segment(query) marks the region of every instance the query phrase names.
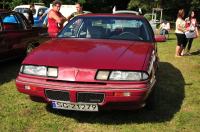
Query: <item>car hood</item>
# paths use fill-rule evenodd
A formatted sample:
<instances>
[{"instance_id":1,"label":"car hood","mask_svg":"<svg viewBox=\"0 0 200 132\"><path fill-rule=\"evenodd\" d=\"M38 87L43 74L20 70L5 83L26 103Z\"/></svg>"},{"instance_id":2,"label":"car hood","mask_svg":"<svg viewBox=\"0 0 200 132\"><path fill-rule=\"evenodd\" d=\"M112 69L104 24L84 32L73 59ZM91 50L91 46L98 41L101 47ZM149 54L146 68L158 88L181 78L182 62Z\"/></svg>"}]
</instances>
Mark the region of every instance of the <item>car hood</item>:
<instances>
[{"instance_id":1,"label":"car hood","mask_svg":"<svg viewBox=\"0 0 200 132\"><path fill-rule=\"evenodd\" d=\"M142 70L147 54L149 50L153 45L148 42L130 41L105 40L91 39L90 40L86 39L56 39L47 42L41 45L30 53L23 62L25 64L30 64L50 66L65 67L71 67L89 69L116 69L121 70L119 69L128 70Z\"/></svg>"}]
</instances>

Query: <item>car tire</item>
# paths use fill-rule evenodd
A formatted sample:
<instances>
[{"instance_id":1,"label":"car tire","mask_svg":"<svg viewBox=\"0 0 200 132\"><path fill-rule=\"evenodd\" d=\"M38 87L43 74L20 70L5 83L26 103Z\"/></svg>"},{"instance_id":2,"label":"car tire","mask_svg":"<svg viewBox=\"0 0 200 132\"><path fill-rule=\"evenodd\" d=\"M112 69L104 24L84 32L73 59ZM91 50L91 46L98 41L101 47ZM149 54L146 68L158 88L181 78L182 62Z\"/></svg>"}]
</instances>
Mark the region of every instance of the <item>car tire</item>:
<instances>
[{"instance_id":1,"label":"car tire","mask_svg":"<svg viewBox=\"0 0 200 132\"><path fill-rule=\"evenodd\" d=\"M146 100L146 103L145 108L148 110L154 110L156 106L155 92L155 88L154 87Z\"/></svg>"}]
</instances>

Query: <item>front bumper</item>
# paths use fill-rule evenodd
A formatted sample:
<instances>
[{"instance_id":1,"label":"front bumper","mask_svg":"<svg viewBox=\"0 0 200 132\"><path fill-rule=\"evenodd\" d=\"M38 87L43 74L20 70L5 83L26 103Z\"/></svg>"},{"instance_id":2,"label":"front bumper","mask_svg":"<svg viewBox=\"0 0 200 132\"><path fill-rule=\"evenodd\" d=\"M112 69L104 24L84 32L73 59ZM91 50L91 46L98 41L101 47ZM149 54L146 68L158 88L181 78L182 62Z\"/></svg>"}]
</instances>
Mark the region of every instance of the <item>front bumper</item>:
<instances>
[{"instance_id":1,"label":"front bumper","mask_svg":"<svg viewBox=\"0 0 200 132\"><path fill-rule=\"evenodd\" d=\"M54 82L43 80L28 78L19 75L16 80L16 85L19 92L27 94L31 96L39 97L44 99L46 102L50 102L54 99L47 97L46 90L59 91L63 92L64 91L68 93L69 97L68 97L67 101L75 103L79 101L78 97L79 93L102 94L104 95L103 100L99 102L99 101L95 102L95 98L92 98L93 102L92 103L97 103L100 107L108 109L136 109L144 106L145 102L145 100L155 83L155 79L151 84L146 82L148 82L148 81L132 84L122 84L118 83L102 85L94 84L80 84L72 83L58 82ZM89 102L84 102L87 103Z\"/></svg>"}]
</instances>

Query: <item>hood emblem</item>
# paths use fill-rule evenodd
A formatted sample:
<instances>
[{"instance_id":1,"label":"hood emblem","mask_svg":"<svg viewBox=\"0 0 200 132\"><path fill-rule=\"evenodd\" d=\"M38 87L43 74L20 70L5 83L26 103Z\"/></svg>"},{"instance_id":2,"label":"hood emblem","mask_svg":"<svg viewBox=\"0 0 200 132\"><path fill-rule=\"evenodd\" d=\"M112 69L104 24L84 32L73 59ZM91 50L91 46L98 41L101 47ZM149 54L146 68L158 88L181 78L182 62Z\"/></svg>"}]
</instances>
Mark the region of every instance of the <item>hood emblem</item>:
<instances>
[{"instance_id":1,"label":"hood emblem","mask_svg":"<svg viewBox=\"0 0 200 132\"><path fill-rule=\"evenodd\" d=\"M74 69L74 77L76 78L77 75L79 71L78 69Z\"/></svg>"}]
</instances>

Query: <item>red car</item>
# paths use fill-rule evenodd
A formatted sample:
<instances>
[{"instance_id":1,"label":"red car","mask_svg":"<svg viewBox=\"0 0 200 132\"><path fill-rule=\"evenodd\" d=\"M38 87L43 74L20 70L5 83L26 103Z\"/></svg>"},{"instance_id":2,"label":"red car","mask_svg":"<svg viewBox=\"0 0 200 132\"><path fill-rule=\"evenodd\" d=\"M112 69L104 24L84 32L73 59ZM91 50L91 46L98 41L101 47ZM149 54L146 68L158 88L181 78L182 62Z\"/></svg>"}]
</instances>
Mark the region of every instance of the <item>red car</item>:
<instances>
[{"instance_id":1,"label":"red car","mask_svg":"<svg viewBox=\"0 0 200 132\"><path fill-rule=\"evenodd\" d=\"M47 102L52 104L52 107L56 109L61 109L83 111L98 111L101 109L135 109L143 107L146 104L150 106L153 101L154 86L156 82L156 75L158 64L157 50L153 31L147 20L141 16L136 16L129 14L87 14L85 15L77 16L68 23L58 35L57 38L42 44L28 55L23 62L18 76L16 80L16 85L19 92L27 94L33 97L41 98Z\"/></svg>"},{"instance_id":2,"label":"red car","mask_svg":"<svg viewBox=\"0 0 200 132\"><path fill-rule=\"evenodd\" d=\"M29 23L25 16L19 13L12 11L11 11L0 9L0 61L3 61L15 58L23 55L28 52L29 52L35 47L39 45L40 40L38 39L40 35L40 33L45 33L45 29L37 27L32 27Z\"/></svg>"}]
</instances>

